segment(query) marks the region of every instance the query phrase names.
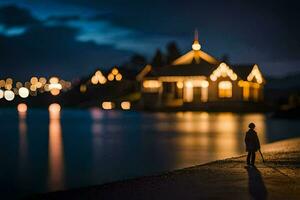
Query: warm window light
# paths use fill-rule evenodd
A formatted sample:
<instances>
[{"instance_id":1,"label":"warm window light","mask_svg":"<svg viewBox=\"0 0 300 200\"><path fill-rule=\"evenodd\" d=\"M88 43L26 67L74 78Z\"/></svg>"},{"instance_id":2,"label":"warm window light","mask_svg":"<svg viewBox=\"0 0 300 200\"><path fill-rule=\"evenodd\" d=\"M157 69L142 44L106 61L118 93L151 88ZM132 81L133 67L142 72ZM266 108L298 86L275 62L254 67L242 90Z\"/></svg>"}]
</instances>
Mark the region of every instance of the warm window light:
<instances>
[{"instance_id":1,"label":"warm window light","mask_svg":"<svg viewBox=\"0 0 300 200\"><path fill-rule=\"evenodd\" d=\"M229 81L221 81L221 83L220 81L218 85L219 97L222 98L228 98L232 97L232 83Z\"/></svg>"},{"instance_id":2,"label":"warm window light","mask_svg":"<svg viewBox=\"0 0 300 200\"><path fill-rule=\"evenodd\" d=\"M111 73L110 73L107 78L108 78L109 81L113 81L114 79L114 75Z\"/></svg>"},{"instance_id":3,"label":"warm window light","mask_svg":"<svg viewBox=\"0 0 300 200\"><path fill-rule=\"evenodd\" d=\"M111 73L114 75L117 75L119 72L117 68L113 68Z\"/></svg>"},{"instance_id":4,"label":"warm window light","mask_svg":"<svg viewBox=\"0 0 300 200\"><path fill-rule=\"evenodd\" d=\"M25 98L27 98L29 95L29 90L25 87L21 87L18 91L20 97Z\"/></svg>"},{"instance_id":5,"label":"warm window light","mask_svg":"<svg viewBox=\"0 0 300 200\"><path fill-rule=\"evenodd\" d=\"M6 90L4 93L4 98L8 101L12 101L15 97L15 96L14 92L10 90Z\"/></svg>"},{"instance_id":6,"label":"warm window light","mask_svg":"<svg viewBox=\"0 0 300 200\"><path fill-rule=\"evenodd\" d=\"M176 83L177 87L177 88L182 89L184 85L183 86L183 82L178 82Z\"/></svg>"},{"instance_id":7,"label":"warm window light","mask_svg":"<svg viewBox=\"0 0 300 200\"><path fill-rule=\"evenodd\" d=\"M102 108L105 110L111 110L112 109L114 105L113 102L107 101L102 103Z\"/></svg>"},{"instance_id":8,"label":"warm window light","mask_svg":"<svg viewBox=\"0 0 300 200\"><path fill-rule=\"evenodd\" d=\"M83 84L81 85L80 86L80 91L81 93L85 93L87 90L87 86Z\"/></svg>"},{"instance_id":9,"label":"warm window light","mask_svg":"<svg viewBox=\"0 0 300 200\"><path fill-rule=\"evenodd\" d=\"M117 81L121 81L122 79L122 75L120 73L116 75L116 79Z\"/></svg>"},{"instance_id":10,"label":"warm window light","mask_svg":"<svg viewBox=\"0 0 300 200\"><path fill-rule=\"evenodd\" d=\"M17 109L19 113L26 113L27 111L27 105L24 103L20 103L19 105L18 103Z\"/></svg>"},{"instance_id":11,"label":"warm window light","mask_svg":"<svg viewBox=\"0 0 300 200\"><path fill-rule=\"evenodd\" d=\"M124 110L129 110L131 106L131 103L128 101L125 101L121 102L121 108Z\"/></svg>"},{"instance_id":12,"label":"warm window light","mask_svg":"<svg viewBox=\"0 0 300 200\"><path fill-rule=\"evenodd\" d=\"M183 91L184 101L187 102L192 102L193 100L193 85L192 81L187 81L184 83L185 87Z\"/></svg>"},{"instance_id":13,"label":"warm window light","mask_svg":"<svg viewBox=\"0 0 300 200\"><path fill-rule=\"evenodd\" d=\"M143 87L146 88L158 88L162 85L161 84L159 81L155 80L145 80L143 83Z\"/></svg>"},{"instance_id":14,"label":"warm window light","mask_svg":"<svg viewBox=\"0 0 300 200\"><path fill-rule=\"evenodd\" d=\"M4 96L4 91L0 89L0 98L1 100Z\"/></svg>"},{"instance_id":15,"label":"warm window light","mask_svg":"<svg viewBox=\"0 0 300 200\"><path fill-rule=\"evenodd\" d=\"M201 82L201 87L206 88L209 86L209 82L205 80L204 80L202 81Z\"/></svg>"}]
</instances>

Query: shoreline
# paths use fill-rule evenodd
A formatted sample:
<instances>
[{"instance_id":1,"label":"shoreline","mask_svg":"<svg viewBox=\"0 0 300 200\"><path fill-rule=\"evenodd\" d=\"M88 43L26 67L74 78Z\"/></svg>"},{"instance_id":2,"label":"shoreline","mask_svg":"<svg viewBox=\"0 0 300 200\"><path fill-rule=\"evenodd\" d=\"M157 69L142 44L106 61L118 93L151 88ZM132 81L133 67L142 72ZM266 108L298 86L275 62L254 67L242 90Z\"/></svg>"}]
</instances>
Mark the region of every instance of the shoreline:
<instances>
[{"instance_id":1,"label":"shoreline","mask_svg":"<svg viewBox=\"0 0 300 200\"><path fill-rule=\"evenodd\" d=\"M242 199L257 198L264 199L267 197L271 199L297 199L300 195L300 138L294 138L267 144L262 146L262 151L267 162L263 163L258 153L257 156L256 168L250 169L245 169L245 155L211 162L186 168L176 170L157 175L140 177L132 179L123 180L104 184L42 194L36 194L27 199L127 199L209 199L213 198L220 199L229 198Z\"/></svg>"}]
</instances>

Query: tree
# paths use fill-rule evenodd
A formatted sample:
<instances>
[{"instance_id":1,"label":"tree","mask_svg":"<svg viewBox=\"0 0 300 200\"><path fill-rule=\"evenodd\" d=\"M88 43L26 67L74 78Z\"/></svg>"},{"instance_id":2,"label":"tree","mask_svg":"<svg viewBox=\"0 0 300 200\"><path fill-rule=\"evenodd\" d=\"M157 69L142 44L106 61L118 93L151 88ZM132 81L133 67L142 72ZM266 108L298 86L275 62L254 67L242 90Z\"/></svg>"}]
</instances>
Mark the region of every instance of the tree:
<instances>
[{"instance_id":1,"label":"tree","mask_svg":"<svg viewBox=\"0 0 300 200\"><path fill-rule=\"evenodd\" d=\"M170 64L179 57L180 57L180 51L178 47L177 46L176 42L173 41L173 42L168 43L167 46L167 59L166 57L167 64Z\"/></svg>"},{"instance_id":2,"label":"tree","mask_svg":"<svg viewBox=\"0 0 300 200\"><path fill-rule=\"evenodd\" d=\"M156 68L162 67L165 63L164 60L164 56L160 50L161 49L157 49L155 54L152 60L151 65Z\"/></svg>"}]
</instances>

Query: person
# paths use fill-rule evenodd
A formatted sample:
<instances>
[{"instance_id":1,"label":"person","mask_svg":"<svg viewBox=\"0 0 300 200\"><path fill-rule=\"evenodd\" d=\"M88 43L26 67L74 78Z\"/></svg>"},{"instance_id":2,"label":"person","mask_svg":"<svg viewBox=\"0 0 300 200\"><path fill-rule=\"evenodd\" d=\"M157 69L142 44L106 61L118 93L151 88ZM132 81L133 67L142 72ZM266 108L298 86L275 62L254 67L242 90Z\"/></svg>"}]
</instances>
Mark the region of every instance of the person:
<instances>
[{"instance_id":1,"label":"person","mask_svg":"<svg viewBox=\"0 0 300 200\"><path fill-rule=\"evenodd\" d=\"M247 165L255 166L255 155L256 151L260 150L260 144L256 131L254 130L255 128L255 124L253 123L251 123L248 125L249 129L246 133L245 139L246 149L247 153L248 151L247 160Z\"/></svg>"}]
</instances>

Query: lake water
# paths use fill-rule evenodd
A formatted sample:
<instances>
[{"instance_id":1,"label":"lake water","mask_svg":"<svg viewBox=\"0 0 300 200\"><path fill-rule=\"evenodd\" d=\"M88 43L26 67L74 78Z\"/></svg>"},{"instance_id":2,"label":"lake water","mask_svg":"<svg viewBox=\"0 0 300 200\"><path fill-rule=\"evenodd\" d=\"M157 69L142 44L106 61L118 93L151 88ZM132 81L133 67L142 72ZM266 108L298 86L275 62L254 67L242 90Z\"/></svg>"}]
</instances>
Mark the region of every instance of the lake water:
<instances>
[{"instance_id":1,"label":"lake water","mask_svg":"<svg viewBox=\"0 0 300 200\"><path fill-rule=\"evenodd\" d=\"M262 144L278 140L293 137L300 136L300 121L294 121L271 119L263 114L244 114L222 113L190 112L166 113L154 113L111 111L102 111L98 109L80 110L62 109L61 113L50 119L47 109L29 109L26 114L22 114L12 109L0 109L0 182L1 194L16 198L34 193L45 192L98 184L141 176L157 174L162 172L186 167L238 155L244 152L244 136L248 123L253 122L257 125L257 131Z\"/></svg>"}]
</instances>

